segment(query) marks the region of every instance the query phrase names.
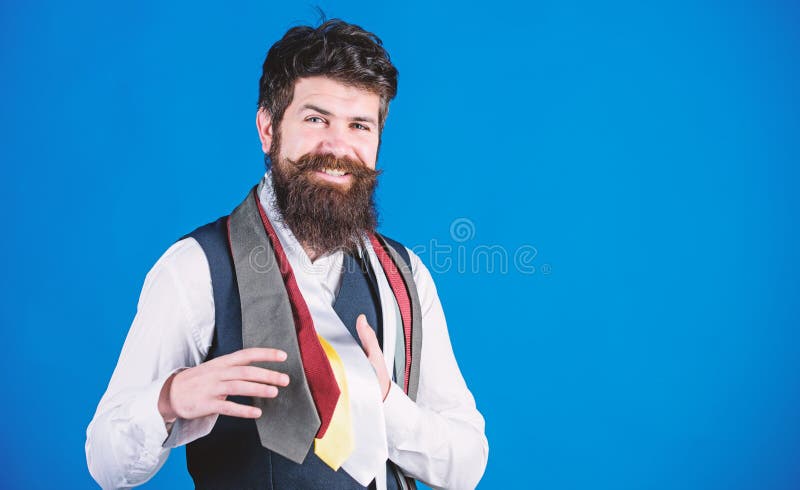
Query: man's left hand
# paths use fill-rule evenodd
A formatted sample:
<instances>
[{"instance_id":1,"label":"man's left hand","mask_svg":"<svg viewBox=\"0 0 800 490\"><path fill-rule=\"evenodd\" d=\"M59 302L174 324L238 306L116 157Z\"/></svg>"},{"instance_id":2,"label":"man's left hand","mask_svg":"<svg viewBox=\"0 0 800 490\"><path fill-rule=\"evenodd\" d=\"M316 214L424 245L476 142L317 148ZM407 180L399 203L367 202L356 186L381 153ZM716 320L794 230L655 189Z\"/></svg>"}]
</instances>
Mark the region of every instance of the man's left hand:
<instances>
[{"instance_id":1,"label":"man's left hand","mask_svg":"<svg viewBox=\"0 0 800 490\"><path fill-rule=\"evenodd\" d=\"M368 323L364 314L362 314L357 317L356 327L361 343L366 354L376 373L379 383L381 389L382 399L385 400L388 394L390 388L391 382L385 363L384 358L374 331Z\"/></svg>"}]
</instances>

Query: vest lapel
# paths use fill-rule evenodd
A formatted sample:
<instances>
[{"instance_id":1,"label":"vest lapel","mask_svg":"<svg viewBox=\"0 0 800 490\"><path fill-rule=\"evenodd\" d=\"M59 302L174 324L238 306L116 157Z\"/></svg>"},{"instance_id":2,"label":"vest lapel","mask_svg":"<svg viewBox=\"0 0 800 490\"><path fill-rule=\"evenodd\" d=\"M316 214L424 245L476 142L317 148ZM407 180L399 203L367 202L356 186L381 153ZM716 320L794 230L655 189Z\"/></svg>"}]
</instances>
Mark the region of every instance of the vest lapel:
<instances>
[{"instance_id":1,"label":"vest lapel","mask_svg":"<svg viewBox=\"0 0 800 490\"><path fill-rule=\"evenodd\" d=\"M229 218L229 238L241 302L243 347L269 347L283 350L288 353L287 360L281 363L257 363L258 366L283 372L289 376L290 382L276 398L253 398L254 405L262 410L262 416L255 421L262 446L300 464L305 458L321 423L304 372L290 303L275 255L260 218L256 193L251 191L245 201L236 208Z\"/></svg>"}]
</instances>

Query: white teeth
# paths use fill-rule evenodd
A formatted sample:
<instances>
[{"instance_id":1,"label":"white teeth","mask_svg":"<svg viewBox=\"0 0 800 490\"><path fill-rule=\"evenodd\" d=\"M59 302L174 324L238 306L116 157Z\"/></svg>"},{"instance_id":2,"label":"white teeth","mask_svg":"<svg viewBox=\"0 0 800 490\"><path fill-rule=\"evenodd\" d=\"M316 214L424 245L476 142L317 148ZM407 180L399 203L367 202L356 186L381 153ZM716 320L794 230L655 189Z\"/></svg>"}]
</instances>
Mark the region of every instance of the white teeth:
<instances>
[{"instance_id":1,"label":"white teeth","mask_svg":"<svg viewBox=\"0 0 800 490\"><path fill-rule=\"evenodd\" d=\"M345 172L339 170L335 170L327 168L326 168L322 170L324 171L323 172L329 175L336 176L341 176L345 175Z\"/></svg>"}]
</instances>

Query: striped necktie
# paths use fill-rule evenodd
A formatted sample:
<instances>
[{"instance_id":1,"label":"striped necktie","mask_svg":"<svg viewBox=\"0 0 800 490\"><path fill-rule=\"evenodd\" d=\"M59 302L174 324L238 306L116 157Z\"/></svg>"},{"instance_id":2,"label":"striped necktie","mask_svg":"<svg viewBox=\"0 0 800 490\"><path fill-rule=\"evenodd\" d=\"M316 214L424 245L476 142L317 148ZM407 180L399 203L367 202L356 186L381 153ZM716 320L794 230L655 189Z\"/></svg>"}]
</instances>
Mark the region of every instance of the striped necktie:
<instances>
[{"instance_id":1,"label":"striped necktie","mask_svg":"<svg viewBox=\"0 0 800 490\"><path fill-rule=\"evenodd\" d=\"M409 384L409 377L412 359L411 352L411 340L412 316L410 298L407 288L401 274L396 265L377 238L375 234L369 234L369 239L380 263L396 299L401 315L405 340L405 356L404 377L403 390L408 394Z\"/></svg>"}]
</instances>

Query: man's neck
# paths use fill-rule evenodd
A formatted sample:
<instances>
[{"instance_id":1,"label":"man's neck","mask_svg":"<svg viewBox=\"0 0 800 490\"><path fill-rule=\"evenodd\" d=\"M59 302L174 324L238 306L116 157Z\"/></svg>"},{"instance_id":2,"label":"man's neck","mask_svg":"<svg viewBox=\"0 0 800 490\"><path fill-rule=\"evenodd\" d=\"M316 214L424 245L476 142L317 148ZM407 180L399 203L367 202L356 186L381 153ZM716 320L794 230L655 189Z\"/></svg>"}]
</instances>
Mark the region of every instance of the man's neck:
<instances>
[{"instance_id":1,"label":"man's neck","mask_svg":"<svg viewBox=\"0 0 800 490\"><path fill-rule=\"evenodd\" d=\"M308 257L312 263L321 255L318 253L312 248L308 246L304 243L300 244L302 245L303 249Z\"/></svg>"},{"instance_id":2,"label":"man's neck","mask_svg":"<svg viewBox=\"0 0 800 490\"><path fill-rule=\"evenodd\" d=\"M303 250L311 262L312 264L318 259L324 255L327 255L333 252L321 252L309 245L305 242L299 242ZM343 250L347 253L358 253L354 251L350 252L344 249L337 249L339 250Z\"/></svg>"}]
</instances>

